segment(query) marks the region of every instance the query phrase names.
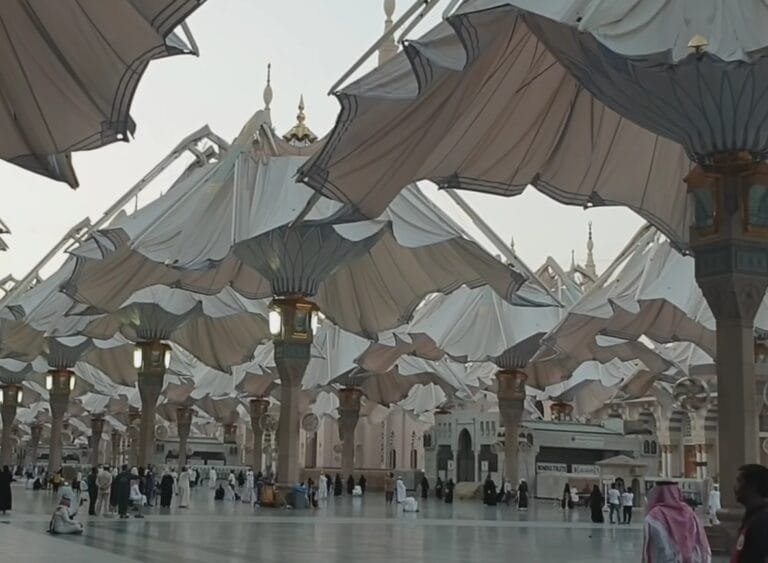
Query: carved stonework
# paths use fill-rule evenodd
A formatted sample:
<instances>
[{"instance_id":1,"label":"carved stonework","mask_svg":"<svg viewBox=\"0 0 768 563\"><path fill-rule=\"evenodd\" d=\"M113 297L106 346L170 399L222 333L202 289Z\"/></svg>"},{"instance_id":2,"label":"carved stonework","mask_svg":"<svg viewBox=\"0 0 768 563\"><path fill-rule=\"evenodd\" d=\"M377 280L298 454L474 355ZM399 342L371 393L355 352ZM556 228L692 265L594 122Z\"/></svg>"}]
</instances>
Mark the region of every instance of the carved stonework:
<instances>
[{"instance_id":1,"label":"carved stonework","mask_svg":"<svg viewBox=\"0 0 768 563\"><path fill-rule=\"evenodd\" d=\"M764 297L768 283L768 277L739 274L733 274L703 278L697 275L697 281L716 319L748 322L752 322Z\"/></svg>"}]
</instances>

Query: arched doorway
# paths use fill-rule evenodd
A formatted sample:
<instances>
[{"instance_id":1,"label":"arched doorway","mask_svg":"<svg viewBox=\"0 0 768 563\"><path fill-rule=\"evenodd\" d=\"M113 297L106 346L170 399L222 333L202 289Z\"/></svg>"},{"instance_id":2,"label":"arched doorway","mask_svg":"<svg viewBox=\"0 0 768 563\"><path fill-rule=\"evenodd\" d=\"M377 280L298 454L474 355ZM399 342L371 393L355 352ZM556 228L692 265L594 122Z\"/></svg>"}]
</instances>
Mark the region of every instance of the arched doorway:
<instances>
[{"instance_id":1,"label":"arched doorway","mask_svg":"<svg viewBox=\"0 0 768 563\"><path fill-rule=\"evenodd\" d=\"M457 470L456 482L475 482L474 461L474 453L472 447L472 441L470 433L467 429L462 429L459 434L458 441Z\"/></svg>"}]
</instances>

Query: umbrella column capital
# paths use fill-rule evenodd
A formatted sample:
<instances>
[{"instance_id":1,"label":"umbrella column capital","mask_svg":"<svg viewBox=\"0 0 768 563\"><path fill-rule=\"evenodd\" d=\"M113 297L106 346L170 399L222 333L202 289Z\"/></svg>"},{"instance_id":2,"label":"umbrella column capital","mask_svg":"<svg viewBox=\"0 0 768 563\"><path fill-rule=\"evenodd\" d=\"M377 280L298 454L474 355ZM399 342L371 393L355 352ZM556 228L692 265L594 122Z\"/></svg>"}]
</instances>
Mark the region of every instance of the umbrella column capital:
<instances>
[{"instance_id":1,"label":"umbrella column capital","mask_svg":"<svg viewBox=\"0 0 768 563\"><path fill-rule=\"evenodd\" d=\"M340 403L338 409L339 418L338 422L339 436L342 443L341 464L341 471L342 475L347 476L352 475L354 470L355 438L355 432L359 419L363 392L358 388L352 387L348 387L339 390L338 395Z\"/></svg>"},{"instance_id":2,"label":"umbrella column capital","mask_svg":"<svg viewBox=\"0 0 768 563\"><path fill-rule=\"evenodd\" d=\"M59 470L62 465L62 434L64 417L69 401L71 391L74 387L75 379L74 373L68 369L55 369L49 371L46 377L46 386L49 392L49 404L51 412L51 427L49 453L49 469L51 473Z\"/></svg>"},{"instance_id":3,"label":"umbrella column capital","mask_svg":"<svg viewBox=\"0 0 768 563\"><path fill-rule=\"evenodd\" d=\"M137 466L146 466L150 461L155 445L155 425L157 401L163 387L165 374L170 358L170 346L158 340L137 343L134 353L134 366L138 371L138 388L142 403L141 412L139 438L139 445L137 453Z\"/></svg>"},{"instance_id":4,"label":"umbrella column capital","mask_svg":"<svg viewBox=\"0 0 768 563\"><path fill-rule=\"evenodd\" d=\"M256 472L262 471L263 447L263 435L264 431L261 424L261 417L265 415L269 408L271 402L267 399L258 397L249 400L249 411L251 422L251 428L253 437L252 468Z\"/></svg>"},{"instance_id":5,"label":"umbrella column capital","mask_svg":"<svg viewBox=\"0 0 768 563\"><path fill-rule=\"evenodd\" d=\"M694 213L694 223L691 229L691 244L694 250L696 280L716 319L716 369L718 377L719 447L719 478L725 512L732 513L734 522L742 516L733 491L740 465L759 462L758 437L758 415L755 397L755 379L754 320L768 286L768 217L763 208L768 199L768 164L752 161L747 154L714 155L710 165L695 167L686 179ZM724 513L724 521L732 520Z\"/></svg>"},{"instance_id":6,"label":"umbrella column capital","mask_svg":"<svg viewBox=\"0 0 768 563\"><path fill-rule=\"evenodd\" d=\"M102 414L96 414L91 417L91 436L90 445L91 449L90 454L90 462L92 467L99 465L99 452L102 434L103 433L105 420Z\"/></svg>"},{"instance_id":7,"label":"umbrella column capital","mask_svg":"<svg viewBox=\"0 0 768 563\"><path fill-rule=\"evenodd\" d=\"M499 407L500 423L505 428L504 455L504 480L516 484L519 479L519 469L518 442L519 426L522 419L526 394L525 383L528 377L524 372L517 370L501 370L496 373L497 385L497 395Z\"/></svg>"},{"instance_id":8,"label":"umbrella column capital","mask_svg":"<svg viewBox=\"0 0 768 563\"><path fill-rule=\"evenodd\" d=\"M13 384L0 386L0 413L3 425L2 432L2 436L0 440L0 465L11 465L13 444L12 443L12 432L18 406L20 402L22 391L21 386Z\"/></svg>"},{"instance_id":9,"label":"umbrella column capital","mask_svg":"<svg viewBox=\"0 0 768 563\"><path fill-rule=\"evenodd\" d=\"M177 407L176 415L177 435L178 433L179 442L178 463L180 472L182 467L186 465L187 459L187 448L188 440L191 429L192 417L193 413L192 408L184 406Z\"/></svg>"}]
</instances>

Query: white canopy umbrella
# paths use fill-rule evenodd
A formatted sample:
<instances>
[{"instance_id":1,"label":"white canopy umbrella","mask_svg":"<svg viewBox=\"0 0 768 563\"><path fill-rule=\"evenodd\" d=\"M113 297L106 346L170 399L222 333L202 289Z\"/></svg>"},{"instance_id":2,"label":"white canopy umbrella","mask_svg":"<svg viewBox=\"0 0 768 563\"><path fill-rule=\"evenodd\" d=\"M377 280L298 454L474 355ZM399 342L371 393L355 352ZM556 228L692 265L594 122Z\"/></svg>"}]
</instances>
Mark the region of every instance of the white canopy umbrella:
<instances>
[{"instance_id":1,"label":"white canopy umbrella","mask_svg":"<svg viewBox=\"0 0 768 563\"><path fill-rule=\"evenodd\" d=\"M78 301L110 309L138 288L161 284L203 293L216 293L228 284L248 299L268 298L275 294L300 293L311 297L334 322L349 331L369 335L400 325L428 293L453 291L463 284L474 286L488 284L507 300L516 301L515 293L524 280L522 275L493 259L414 186L409 186L397 200L375 220L341 225L332 218L339 205L323 199L316 203L303 222L289 226L302 216L313 192L293 182L294 171L315 148L298 147L274 137L266 112L256 112L234 143L216 159L185 173L165 195L130 216L119 218L108 229L96 232L90 240L74 251L80 262L66 290Z\"/></svg>"},{"instance_id":2,"label":"white canopy umbrella","mask_svg":"<svg viewBox=\"0 0 768 563\"><path fill-rule=\"evenodd\" d=\"M120 140L127 141L136 126L129 114L130 106L142 75L152 60L181 53L197 53L196 44L184 26L189 44L172 32L205 0L151 0L140 2L121 0L111 2L62 0L54 2L2 2L0 17L4 24L0 36L0 97L4 101L0 106L0 158L76 187L77 181L71 163L71 152L92 149Z\"/></svg>"}]
</instances>

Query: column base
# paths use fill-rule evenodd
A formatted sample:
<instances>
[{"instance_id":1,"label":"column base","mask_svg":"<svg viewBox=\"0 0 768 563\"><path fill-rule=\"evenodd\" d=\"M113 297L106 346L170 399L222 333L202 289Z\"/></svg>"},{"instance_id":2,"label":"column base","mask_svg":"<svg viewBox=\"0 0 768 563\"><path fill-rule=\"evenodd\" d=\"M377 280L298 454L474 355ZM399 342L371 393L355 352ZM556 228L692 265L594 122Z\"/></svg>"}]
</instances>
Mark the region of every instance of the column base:
<instances>
[{"instance_id":1,"label":"column base","mask_svg":"<svg viewBox=\"0 0 768 563\"><path fill-rule=\"evenodd\" d=\"M717 514L720 523L704 527L710 546L713 553L723 553L730 554L735 546L737 541L742 519L744 513L742 509L727 508L719 510Z\"/></svg>"}]
</instances>

